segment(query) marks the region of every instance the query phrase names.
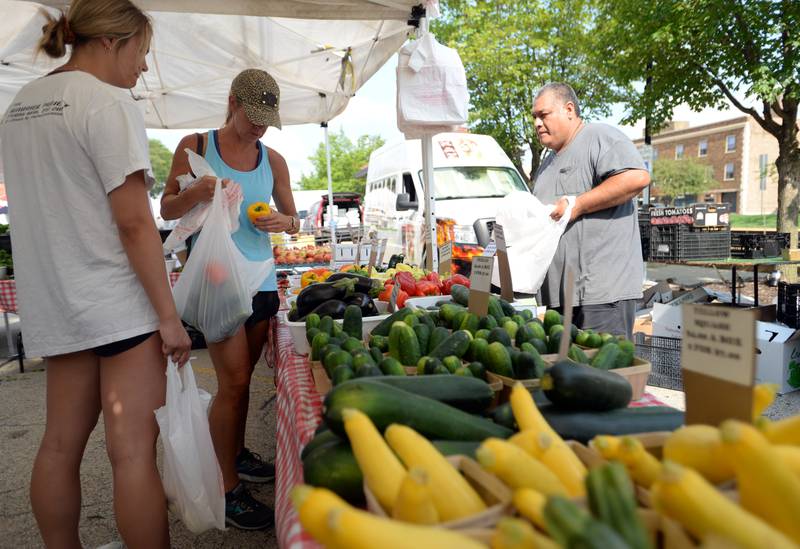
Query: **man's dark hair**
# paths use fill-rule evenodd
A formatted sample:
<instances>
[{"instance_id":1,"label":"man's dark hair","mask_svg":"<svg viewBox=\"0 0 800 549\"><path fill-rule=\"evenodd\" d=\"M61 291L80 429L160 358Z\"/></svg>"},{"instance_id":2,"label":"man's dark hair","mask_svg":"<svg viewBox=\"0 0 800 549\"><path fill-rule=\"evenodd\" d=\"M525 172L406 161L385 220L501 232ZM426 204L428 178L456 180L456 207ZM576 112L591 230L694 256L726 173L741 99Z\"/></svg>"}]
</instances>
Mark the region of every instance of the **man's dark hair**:
<instances>
[{"instance_id":1,"label":"man's dark hair","mask_svg":"<svg viewBox=\"0 0 800 549\"><path fill-rule=\"evenodd\" d=\"M553 82L545 85L538 91L534 100L534 101L547 92L553 93L564 105L569 102L572 102L574 106L576 116L580 117L581 116L579 103L575 92L567 83Z\"/></svg>"}]
</instances>

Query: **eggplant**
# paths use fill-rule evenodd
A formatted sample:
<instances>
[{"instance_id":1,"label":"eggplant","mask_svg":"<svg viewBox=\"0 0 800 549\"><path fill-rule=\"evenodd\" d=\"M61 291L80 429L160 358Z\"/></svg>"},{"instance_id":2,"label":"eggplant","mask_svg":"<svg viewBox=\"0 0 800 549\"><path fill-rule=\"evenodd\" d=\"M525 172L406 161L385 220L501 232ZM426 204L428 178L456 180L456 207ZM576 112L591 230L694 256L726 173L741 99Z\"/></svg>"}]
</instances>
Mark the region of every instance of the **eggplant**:
<instances>
[{"instance_id":1,"label":"eggplant","mask_svg":"<svg viewBox=\"0 0 800 549\"><path fill-rule=\"evenodd\" d=\"M331 300L340 300L345 297L347 289L341 285L336 285L333 283L324 282L307 285L298 295L296 302L299 317L305 317L320 305Z\"/></svg>"},{"instance_id":2,"label":"eggplant","mask_svg":"<svg viewBox=\"0 0 800 549\"><path fill-rule=\"evenodd\" d=\"M331 299L320 304L310 312L315 313L321 317L328 316L332 317L334 319L342 319L347 305L345 302L337 299Z\"/></svg>"},{"instance_id":3,"label":"eggplant","mask_svg":"<svg viewBox=\"0 0 800 549\"><path fill-rule=\"evenodd\" d=\"M361 310L363 317L373 316L377 316L378 314L377 308L373 300L368 294L358 292L346 297L343 301L348 305L357 305Z\"/></svg>"},{"instance_id":4,"label":"eggplant","mask_svg":"<svg viewBox=\"0 0 800 549\"><path fill-rule=\"evenodd\" d=\"M338 272L330 275L326 280L326 282L333 282L344 279L351 279L355 281L354 291L369 295L373 292L376 287L380 284L380 282L369 277L349 272Z\"/></svg>"}]
</instances>

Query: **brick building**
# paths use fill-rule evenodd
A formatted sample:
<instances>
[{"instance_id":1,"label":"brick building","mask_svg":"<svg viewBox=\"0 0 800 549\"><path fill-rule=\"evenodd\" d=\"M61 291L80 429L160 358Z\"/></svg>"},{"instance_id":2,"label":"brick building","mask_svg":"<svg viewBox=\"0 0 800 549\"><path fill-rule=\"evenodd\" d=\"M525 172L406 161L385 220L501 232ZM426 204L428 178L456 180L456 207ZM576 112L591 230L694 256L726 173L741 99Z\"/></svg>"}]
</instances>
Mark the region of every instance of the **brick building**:
<instances>
[{"instance_id":1,"label":"brick building","mask_svg":"<svg viewBox=\"0 0 800 549\"><path fill-rule=\"evenodd\" d=\"M692 158L711 166L712 172L716 185L703 196L687 197L687 202L702 201L731 203L733 211L744 214L758 214L775 212L777 208L777 171L774 164L778 154L778 144L776 139L764 130L749 115L709 124L690 127L688 122L671 122L651 140L654 159L665 158L675 159ZM640 148L644 143L644 138L634 140L635 145ZM657 185L653 190L653 196L658 197Z\"/></svg>"}]
</instances>

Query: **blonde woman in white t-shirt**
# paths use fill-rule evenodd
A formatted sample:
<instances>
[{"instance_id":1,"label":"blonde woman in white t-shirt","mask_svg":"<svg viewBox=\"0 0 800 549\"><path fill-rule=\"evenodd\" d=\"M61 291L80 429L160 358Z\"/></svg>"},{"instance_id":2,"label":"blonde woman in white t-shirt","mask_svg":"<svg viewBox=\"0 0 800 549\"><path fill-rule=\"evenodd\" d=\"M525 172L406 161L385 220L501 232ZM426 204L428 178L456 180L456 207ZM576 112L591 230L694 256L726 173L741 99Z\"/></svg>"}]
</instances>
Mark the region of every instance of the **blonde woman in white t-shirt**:
<instances>
[{"instance_id":1,"label":"blonde woman in white t-shirt","mask_svg":"<svg viewBox=\"0 0 800 549\"><path fill-rule=\"evenodd\" d=\"M39 48L54 59L66 54L66 44L72 44L70 60L50 74L26 85L17 95L0 123L0 134L10 214L22 327L29 354L47 357L47 424L33 468L30 501L46 547L80 548L79 525L81 494L79 470L87 440L103 411L107 449L113 472L114 509L120 534L128 548L169 548L169 533L165 498L156 464L157 426L153 411L164 404L166 355L183 364L187 361L191 343L177 314L170 290L158 234L147 197L151 169L142 115L127 91L147 68L145 61L152 31L148 17L128 0L73 0L68 13L57 19L48 16Z\"/></svg>"}]
</instances>

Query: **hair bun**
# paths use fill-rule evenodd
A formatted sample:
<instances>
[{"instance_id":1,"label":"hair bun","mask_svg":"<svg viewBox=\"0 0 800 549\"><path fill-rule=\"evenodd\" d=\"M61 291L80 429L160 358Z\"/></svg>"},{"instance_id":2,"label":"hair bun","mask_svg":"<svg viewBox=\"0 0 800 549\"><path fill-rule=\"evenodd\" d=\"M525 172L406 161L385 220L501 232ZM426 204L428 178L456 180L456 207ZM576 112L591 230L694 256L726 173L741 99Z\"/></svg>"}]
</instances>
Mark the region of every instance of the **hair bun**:
<instances>
[{"instance_id":1,"label":"hair bun","mask_svg":"<svg viewBox=\"0 0 800 549\"><path fill-rule=\"evenodd\" d=\"M55 58L59 58L66 54L66 44L71 43L67 41L67 35L69 28L66 16L62 11L61 16L57 19L43 10L43 12L47 20L46 24L42 28L43 35L39 43L39 49L43 50L48 56ZM74 35L71 35L72 40L74 43Z\"/></svg>"}]
</instances>

